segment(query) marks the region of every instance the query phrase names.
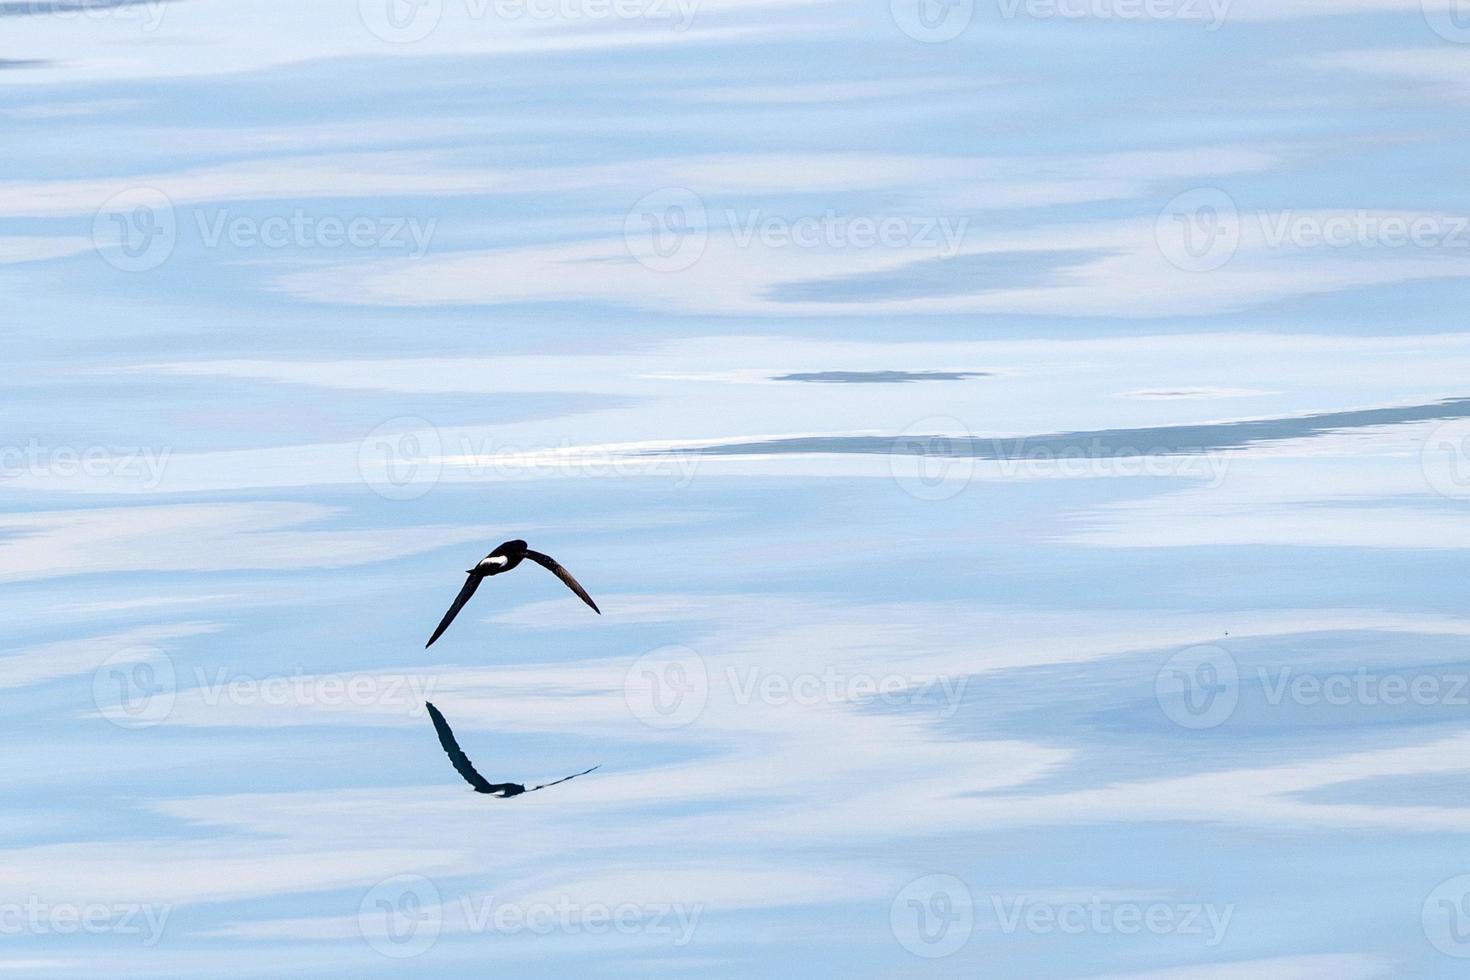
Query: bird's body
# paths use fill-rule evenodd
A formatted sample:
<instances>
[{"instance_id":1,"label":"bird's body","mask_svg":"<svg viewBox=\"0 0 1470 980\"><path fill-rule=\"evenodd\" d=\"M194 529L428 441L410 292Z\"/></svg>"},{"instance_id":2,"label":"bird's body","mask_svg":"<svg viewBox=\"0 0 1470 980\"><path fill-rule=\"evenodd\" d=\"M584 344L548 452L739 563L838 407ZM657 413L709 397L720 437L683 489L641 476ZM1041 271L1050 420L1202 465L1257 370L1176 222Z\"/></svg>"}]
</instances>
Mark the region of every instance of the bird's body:
<instances>
[{"instance_id":1,"label":"bird's body","mask_svg":"<svg viewBox=\"0 0 1470 980\"><path fill-rule=\"evenodd\" d=\"M551 571L589 606L600 615L600 610L590 596L569 572L549 556L529 549L525 540L516 539L503 543L466 572L468 577L459 594L426 644L426 648L431 645L442 635L474 593L483 579L517 568L527 558Z\"/></svg>"},{"instance_id":2,"label":"bird's body","mask_svg":"<svg viewBox=\"0 0 1470 980\"><path fill-rule=\"evenodd\" d=\"M472 574L484 576L491 576L516 568L524 559L524 555L498 555L493 553L480 560L474 568L467 570L467 574Z\"/></svg>"},{"instance_id":3,"label":"bird's body","mask_svg":"<svg viewBox=\"0 0 1470 980\"><path fill-rule=\"evenodd\" d=\"M456 770L476 792L501 798L508 798L552 786L594 771L598 766L551 782L528 788L521 783L491 783L481 776L461 749L445 718L432 703L425 703L441 745Z\"/></svg>"}]
</instances>

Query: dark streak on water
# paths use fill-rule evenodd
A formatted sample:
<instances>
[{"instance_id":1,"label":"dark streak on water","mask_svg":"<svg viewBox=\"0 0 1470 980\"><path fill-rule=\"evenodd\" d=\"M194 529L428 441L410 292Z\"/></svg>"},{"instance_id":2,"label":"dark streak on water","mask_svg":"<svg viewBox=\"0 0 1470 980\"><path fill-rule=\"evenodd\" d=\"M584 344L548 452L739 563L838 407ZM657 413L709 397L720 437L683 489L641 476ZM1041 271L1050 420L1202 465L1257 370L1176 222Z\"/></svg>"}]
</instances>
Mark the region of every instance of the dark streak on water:
<instances>
[{"instance_id":1,"label":"dark streak on water","mask_svg":"<svg viewBox=\"0 0 1470 980\"><path fill-rule=\"evenodd\" d=\"M991 376L991 372L968 371L962 372L881 370L877 371L830 371L789 374L770 378L775 381L811 382L818 383L902 383L926 381L958 381Z\"/></svg>"},{"instance_id":2,"label":"dark streak on water","mask_svg":"<svg viewBox=\"0 0 1470 980\"><path fill-rule=\"evenodd\" d=\"M728 456L774 454L889 454L996 459L1057 458L1069 457L1100 458L1145 455L1178 455L1244 448L1256 444L1318 436L1332 432L1387 425L1470 418L1470 398L1458 398L1428 404L1343 411L1293 417L1145 428L1096 430L1013 437L961 437L941 435L895 436L817 436L710 445L688 449L652 451L643 455L695 454Z\"/></svg>"}]
</instances>

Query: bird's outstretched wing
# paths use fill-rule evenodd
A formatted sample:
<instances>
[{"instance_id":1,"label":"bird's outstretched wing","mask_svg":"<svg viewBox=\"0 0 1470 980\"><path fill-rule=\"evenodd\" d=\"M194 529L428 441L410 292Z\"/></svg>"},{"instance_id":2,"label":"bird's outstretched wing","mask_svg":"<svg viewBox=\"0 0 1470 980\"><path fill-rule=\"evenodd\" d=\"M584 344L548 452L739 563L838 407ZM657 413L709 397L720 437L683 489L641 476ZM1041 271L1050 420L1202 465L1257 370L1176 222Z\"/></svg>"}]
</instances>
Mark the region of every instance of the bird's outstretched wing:
<instances>
[{"instance_id":1,"label":"bird's outstretched wing","mask_svg":"<svg viewBox=\"0 0 1470 980\"><path fill-rule=\"evenodd\" d=\"M455 600L444 616L426 644L426 648L430 646L442 635L477 589L482 576L470 574Z\"/></svg>"},{"instance_id":2,"label":"bird's outstretched wing","mask_svg":"<svg viewBox=\"0 0 1470 980\"><path fill-rule=\"evenodd\" d=\"M435 727L441 745L456 770L477 792L484 793L494 792L494 787L478 773L460 747L444 717L432 703L425 704Z\"/></svg>"},{"instance_id":3,"label":"bird's outstretched wing","mask_svg":"<svg viewBox=\"0 0 1470 980\"><path fill-rule=\"evenodd\" d=\"M529 788L525 792L530 792L556 785L589 773L601 767L600 764L584 771L564 777L555 781Z\"/></svg>"},{"instance_id":4,"label":"bird's outstretched wing","mask_svg":"<svg viewBox=\"0 0 1470 980\"><path fill-rule=\"evenodd\" d=\"M527 549L524 553L525 557L553 572L556 576L596 612L600 615L600 610L587 592L566 569L548 555Z\"/></svg>"}]
</instances>

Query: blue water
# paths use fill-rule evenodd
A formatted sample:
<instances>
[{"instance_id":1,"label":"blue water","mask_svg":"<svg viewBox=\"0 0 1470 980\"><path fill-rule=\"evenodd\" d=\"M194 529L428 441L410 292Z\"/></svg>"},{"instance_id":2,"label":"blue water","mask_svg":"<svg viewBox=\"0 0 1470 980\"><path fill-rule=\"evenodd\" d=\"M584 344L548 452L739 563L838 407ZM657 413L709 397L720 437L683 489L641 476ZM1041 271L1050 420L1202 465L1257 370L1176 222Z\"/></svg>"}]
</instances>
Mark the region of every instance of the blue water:
<instances>
[{"instance_id":1,"label":"blue water","mask_svg":"<svg viewBox=\"0 0 1470 980\"><path fill-rule=\"evenodd\" d=\"M979 3L705 0L257 0L0 3L0 311L8 371L0 395L0 735L0 973L17 976L650 976L1297 978L1461 977L1470 958L1470 618L1463 613L1470 502L1470 203L1465 79L1470 35L1445 0ZM600 617L533 565L487 582L432 650L423 644L475 560L517 536L564 562L600 603ZM601 764L575 781L506 801L474 795L449 766L421 705L434 701L486 778L532 785Z\"/></svg>"}]
</instances>

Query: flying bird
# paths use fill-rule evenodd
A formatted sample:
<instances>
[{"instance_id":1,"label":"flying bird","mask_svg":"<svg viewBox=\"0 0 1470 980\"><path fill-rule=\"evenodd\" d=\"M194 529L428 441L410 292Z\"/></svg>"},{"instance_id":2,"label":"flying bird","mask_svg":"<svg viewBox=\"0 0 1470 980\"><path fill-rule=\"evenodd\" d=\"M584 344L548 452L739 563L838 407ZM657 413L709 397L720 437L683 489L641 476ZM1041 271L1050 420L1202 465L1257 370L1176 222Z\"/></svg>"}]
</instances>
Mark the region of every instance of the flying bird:
<instances>
[{"instance_id":1,"label":"flying bird","mask_svg":"<svg viewBox=\"0 0 1470 980\"><path fill-rule=\"evenodd\" d=\"M548 569L554 574L600 616L600 610L587 592L566 569L549 556L529 549L525 541L517 539L503 543L467 572L468 578L451 606L426 644L426 648L432 645L446 630L479 586L481 580L516 568L523 560L528 559Z\"/></svg>"},{"instance_id":2,"label":"flying bird","mask_svg":"<svg viewBox=\"0 0 1470 980\"><path fill-rule=\"evenodd\" d=\"M481 776L461 749L442 713L431 703L425 703L435 727L441 745L456 770L473 788L475 792L505 798L511 797L553 786L596 770L599 766L547 783L528 788L521 784L511 783L490 783Z\"/></svg>"}]
</instances>

